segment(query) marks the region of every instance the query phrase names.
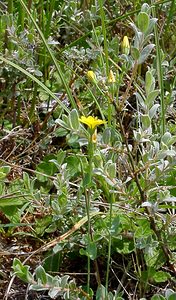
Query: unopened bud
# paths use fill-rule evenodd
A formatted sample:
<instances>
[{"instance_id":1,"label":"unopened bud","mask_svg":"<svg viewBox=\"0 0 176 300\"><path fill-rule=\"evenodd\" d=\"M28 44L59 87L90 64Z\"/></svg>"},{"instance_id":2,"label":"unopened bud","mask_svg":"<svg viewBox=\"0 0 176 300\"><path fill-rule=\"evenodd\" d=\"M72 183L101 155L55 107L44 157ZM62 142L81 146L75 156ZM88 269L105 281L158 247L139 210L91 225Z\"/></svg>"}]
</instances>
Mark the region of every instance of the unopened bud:
<instances>
[{"instance_id":1,"label":"unopened bud","mask_svg":"<svg viewBox=\"0 0 176 300\"><path fill-rule=\"evenodd\" d=\"M97 130L96 128L92 136L92 142L95 143L97 142Z\"/></svg>"},{"instance_id":2,"label":"unopened bud","mask_svg":"<svg viewBox=\"0 0 176 300\"><path fill-rule=\"evenodd\" d=\"M123 54L129 55L130 51L130 47L129 40L127 36L124 36L123 40L121 44L121 50Z\"/></svg>"},{"instance_id":3,"label":"unopened bud","mask_svg":"<svg viewBox=\"0 0 176 300\"><path fill-rule=\"evenodd\" d=\"M96 76L94 72L90 70L88 71L87 72L87 78L91 81L96 81Z\"/></svg>"},{"instance_id":4,"label":"unopened bud","mask_svg":"<svg viewBox=\"0 0 176 300\"><path fill-rule=\"evenodd\" d=\"M109 83L115 83L116 79L115 81L115 77L114 74L112 70L110 70L108 80Z\"/></svg>"}]
</instances>

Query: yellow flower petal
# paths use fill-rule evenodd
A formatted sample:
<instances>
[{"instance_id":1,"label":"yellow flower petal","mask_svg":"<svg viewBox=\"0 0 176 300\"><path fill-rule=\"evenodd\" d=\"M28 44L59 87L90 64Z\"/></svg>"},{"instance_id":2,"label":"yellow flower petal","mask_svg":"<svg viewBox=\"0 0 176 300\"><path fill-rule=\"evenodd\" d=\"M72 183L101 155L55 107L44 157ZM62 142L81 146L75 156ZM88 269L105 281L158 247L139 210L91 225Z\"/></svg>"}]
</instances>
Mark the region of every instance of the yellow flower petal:
<instances>
[{"instance_id":1,"label":"yellow flower petal","mask_svg":"<svg viewBox=\"0 0 176 300\"><path fill-rule=\"evenodd\" d=\"M121 44L121 49L123 54L129 55L130 50L130 46L128 37L126 36L125 35Z\"/></svg>"},{"instance_id":2,"label":"yellow flower petal","mask_svg":"<svg viewBox=\"0 0 176 300\"><path fill-rule=\"evenodd\" d=\"M92 81L96 81L96 76L94 72L90 70L87 72L87 78Z\"/></svg>"},{"instance_id":3,"label":"yellow flower petal","mask_svg":"<svg viewBox=\"0 0 176 300\"><path fill-rule=\"evenodd\" d=\"M116 79L115 81L115 77L114 74L112 70L110 70L108 80L109 83L115 83Z\"/></svg>"},{"instance_id":4,"label":"yellow flower petal","mask_svg":"<svg viewBox=\"0 0 176 300\"><path fill-rule=\"evenodd\" d=\"M80 122L81 122L87 125L89 128L94 129L95 127L106 123L106 121L98 119L98 118L90 116L86 117L85 116L81 116L81 118L79 118Z\"/></svg>"}]
</instances>

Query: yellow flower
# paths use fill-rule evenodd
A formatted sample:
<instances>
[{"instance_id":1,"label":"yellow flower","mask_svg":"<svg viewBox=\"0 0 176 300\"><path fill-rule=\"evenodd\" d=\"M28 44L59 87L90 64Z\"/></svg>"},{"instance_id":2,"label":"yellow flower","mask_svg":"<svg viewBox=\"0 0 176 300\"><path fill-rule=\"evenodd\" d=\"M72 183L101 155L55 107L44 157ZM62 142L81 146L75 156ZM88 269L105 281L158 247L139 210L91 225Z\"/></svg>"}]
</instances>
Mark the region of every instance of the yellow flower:
<instances>
[{"instance_id":1,"label":"yellow flower","mask_svg":"<svg viewBox=\"0 0 176 300\"><path fill-rule=\"evenodd\" d=\"M87 72L87 78L91 81L96 81L96 76L94 72L90 70Z\"/></svg>"},{"instance_id":2,"label":"yellow flower","mask_svg":"<svg viewBox=\"0 0 176 300\"><path fill-rule=\"evenodd\" d=\"M110 70L108 80L109 83L115 83L116 79L115 81L115 77L114 74L112 70Z\"/></svg>"},{"instance_id":3,"label":"yellow flower","mask_svg":"<svg viewBox=\"0 0 176 300\"><path fill-rule=\"evenodd\" d=\"M98 119L97 117L87 116L89 117L81 116L80 120L79 118L80 122L81 122L85 124L91 129L93 129L97 126L102 125L100 124L105 124L106 122L106 121Z\"/></svg>"},{"instance_id":4,"label":"yellow flower","mask_svg":"<svg viewBox=\"0 0 176 300\"><path fill-rule=\"evenodd\" d=\"M129 55L130 50L130 46L128 37L126 36L125 35L121 44L121 49L123 54Z\"/></svg>"}]
</instances>

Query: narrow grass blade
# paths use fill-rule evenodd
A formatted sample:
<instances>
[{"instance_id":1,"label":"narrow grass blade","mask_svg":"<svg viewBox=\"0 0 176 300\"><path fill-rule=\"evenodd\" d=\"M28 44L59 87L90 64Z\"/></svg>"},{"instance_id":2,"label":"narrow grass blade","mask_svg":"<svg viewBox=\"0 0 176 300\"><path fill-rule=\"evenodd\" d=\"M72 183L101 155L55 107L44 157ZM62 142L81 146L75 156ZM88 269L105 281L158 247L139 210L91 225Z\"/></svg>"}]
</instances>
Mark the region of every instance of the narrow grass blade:
<instances>
[{"instance_id":1,"label":"narrow grass blade","mask_svg":"<svg viewBox=\"0 0 176 300\"><path fill-rule=\"evenodd\" d=\"M38 32L52 60L55 66L61 80L64 86L68 97L72 106L72 108L76 108L77 110L77 106L74 99L72 95L69 87L65 79L61 69L54 55L52 50L50 48L42 32L34 19L32 15L23 1L24 0L20 0L20 2L26 11L27 14L31 20Z\"/></svg>"},{"instance_id":2,"label":"narrow grass blade","mask_svg":"<svg viewBox=\"0 0 176 300\"><path fill-rule=\"evenodd\" d=\"M28 77L32 79L35 82L47 93L60 104L61 107L68 113L70 112L68 108L63 104L53 92L46 87L43 83L30 73L21 67L7 59L2 56L0 56L0 60L10 65L24 74Z\"/></svg>"}]
</instances>

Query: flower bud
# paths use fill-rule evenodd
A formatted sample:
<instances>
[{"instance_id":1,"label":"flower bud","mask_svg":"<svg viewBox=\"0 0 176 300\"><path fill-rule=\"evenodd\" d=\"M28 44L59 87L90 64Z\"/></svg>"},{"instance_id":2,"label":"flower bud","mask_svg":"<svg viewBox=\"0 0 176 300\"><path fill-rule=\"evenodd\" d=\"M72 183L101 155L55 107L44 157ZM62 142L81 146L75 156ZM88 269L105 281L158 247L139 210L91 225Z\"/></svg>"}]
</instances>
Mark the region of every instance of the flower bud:
<instances>
[{"instance_id":1,"label":"flower bud","mask_svg":"<svg viewBox=\"0 0 176 300\"><path fill-rule=\"evenodd\" d=\"M130 47L129 40L127 36L124 36L123 40L121 44L121 50L123 54L129 55L130 51Z\"/></svg>"},{"instance_id":2,"label":"flower bud","mask_svg":"<svg viewBox=\"0 0 176 300\"><path fill-rule=\"evenodd\" d=\"M97 142L97 130L96 128L92 136L92 142L95 143Z\"/></svg>"},{"instance_id":3,"label":"flower bud","mask_svg":"<svg viewBox=\"0 0 176 300\"><path fill-rule=\"evenodd\" d=\"M96 81L96 76L94 72L90 70L87 72L87 78L91 81Z\"/></svg>"},{"instance_id":4,"label":"flower bud","mask_svg":"<svg viewBox=\"0 0 176 300\"><path fill-rule=\"evenodd\" d=\"M114 74L112 70L110 70L108 79L108 83L115 83L116 79L115 81L115 77Z\"/></svg>"}]
</instances>

